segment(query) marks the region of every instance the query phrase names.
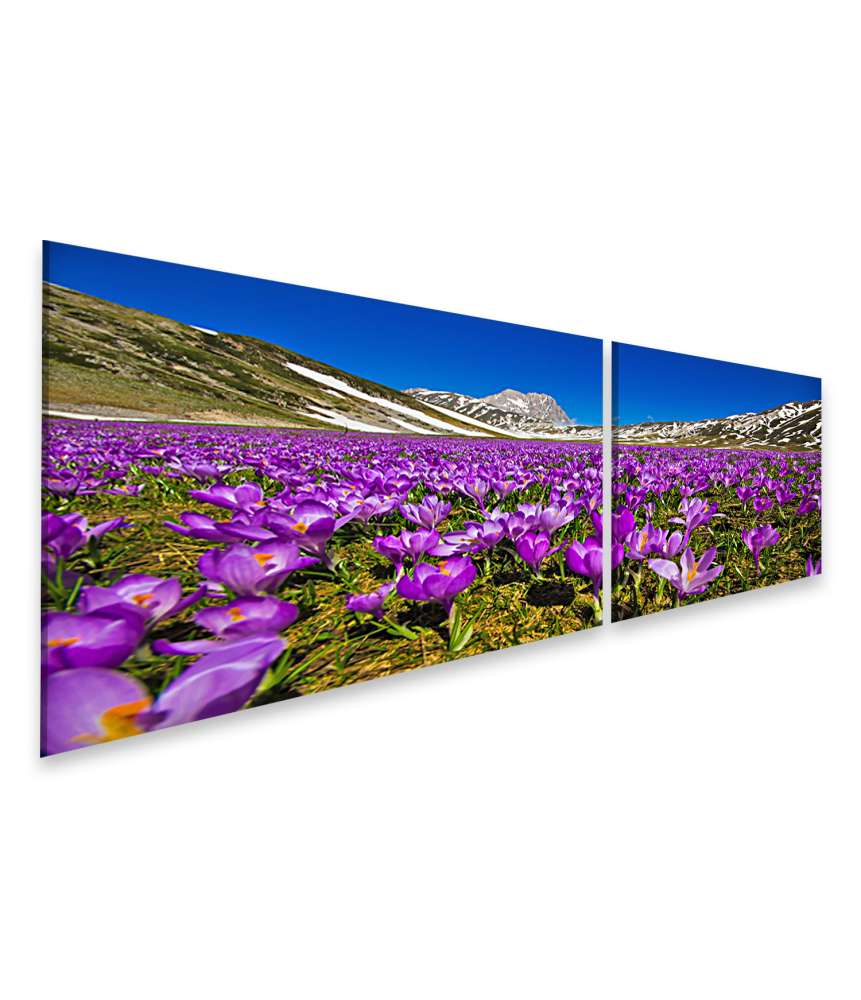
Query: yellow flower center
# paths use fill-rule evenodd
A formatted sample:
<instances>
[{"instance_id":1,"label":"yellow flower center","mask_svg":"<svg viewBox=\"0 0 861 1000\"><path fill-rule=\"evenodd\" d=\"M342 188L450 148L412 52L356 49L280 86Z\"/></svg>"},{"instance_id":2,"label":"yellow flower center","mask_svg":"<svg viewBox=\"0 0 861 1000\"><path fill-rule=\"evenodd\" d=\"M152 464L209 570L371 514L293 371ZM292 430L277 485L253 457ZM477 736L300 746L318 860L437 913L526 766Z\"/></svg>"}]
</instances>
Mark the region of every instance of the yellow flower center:
<instances>
[{"instance_id":1,"label":"yellow flower center","mask_svg":"<svg viewBox=\"0 0 861 1000\"><path fill-rule=\"evenodd\" d=\"M267 553L254 553L254 557L258 562L261 567L265 567L267 563L272 559L272 555Z\"/></svg>"},{"instance_id":2,"label":"yellow flower center","mask_svg":"<svg viewBox=\"0 0 861 1000\"><path fill-rule=\"evenodd\" d=\"M440 562L438 567L439 571L442 575L449 576L452 574L447 568L448 560L443 560L445 561Z\"/></svg>"},{"instance_id":3,"label":"yellow flower center","mask_svg":"<svg viewBox=\"0 0 861 1000\"><path fill-rule=\"evenodd\" d=\"M68 637L66 638L61 638L48 640L47 645L50 648L63 648L68 647L80 641L80 637Z\"/></svg>"},{"instance_id":4,"label":"yellow flower center","mask_svg":"<svg viewBox=\"0 0 861 1000\"><path fill-rule=\"evenodd\" d=\"M298 522L298 523L292 526L292 530L296 531L302 534L306 533L308 529L308 526L302 522Z\"/></svg>"},{"instance_id":5,"label":"yellow flower center","mask_svg":"<svg viewBox=\"0 0 861 1000\"><path fill-rule=\"evenodd\" d=\"M142 727L136 723L136 717L150 706L152 699L144 698L137 701L118 705L106 710L99 719L103 730L101 734L89 733L79 735L73 738L73 742L78 742L90 745L108 742L119 739L140 734L144 731Z\"/></svg>"},{"instance_id":6,"label":"yellow flower center","mask_svg":"<svg viewBox=\"0 0 861 1000\"><path fill-rule=\"evenodd\" d=\"M237 622L245 619L247 617L236 607L228 609L229 616L233 622Z\"/></svg>"},{"instance_id":7,"label":"yellow flower center","mask_svg":"<svg viewBox=\"0 0 861 1000\"><path fill-rule=\"evenodd\" d=\"M150 593L134 595L132 599L134 603L140 606L145 606L154 598L154 594Z\"/></svg>"},{"instance_id":8,"label":"yellow flower center","mask_svg":"<svg viewBox=\"0 0 861 1000\"><path fill-rule=\"evenodd\" d=\"M687 577L688 582L692 582L697 572L698 564L695 560L688 572Z\"/></svg>"}]
</instances>

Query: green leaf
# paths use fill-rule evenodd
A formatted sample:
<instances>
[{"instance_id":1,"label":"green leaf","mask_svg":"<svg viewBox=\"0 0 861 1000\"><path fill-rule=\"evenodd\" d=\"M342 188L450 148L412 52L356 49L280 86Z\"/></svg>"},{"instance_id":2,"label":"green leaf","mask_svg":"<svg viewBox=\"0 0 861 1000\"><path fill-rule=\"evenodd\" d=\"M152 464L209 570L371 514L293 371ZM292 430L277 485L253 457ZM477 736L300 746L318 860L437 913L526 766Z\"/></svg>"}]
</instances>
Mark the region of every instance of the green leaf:
<instances>
[{"instance_id":1,"label":"green leaf","mask_svg":"<svg viewBox=\"0 0 861 1000\"><path fill-rule=\"evenodd\" d=\"M392 622L388 622L389 627L385 629L386 633L396 637L402 637L411 640L415 640L419 638L419 634L399 624Z\"/></svg>"},{"instance_id":2,"label":"green leaf","mask_svg":"<svg viewBox=\"0 0 861 1000\"><path fill-rule=\"evenodd\" d=\"M468 624L456 634L452 634L449 646L449 651L453 653L459 652L466 647L472 638L473 632L473 628L472 624Z\"/></svg>"}]
</instances>

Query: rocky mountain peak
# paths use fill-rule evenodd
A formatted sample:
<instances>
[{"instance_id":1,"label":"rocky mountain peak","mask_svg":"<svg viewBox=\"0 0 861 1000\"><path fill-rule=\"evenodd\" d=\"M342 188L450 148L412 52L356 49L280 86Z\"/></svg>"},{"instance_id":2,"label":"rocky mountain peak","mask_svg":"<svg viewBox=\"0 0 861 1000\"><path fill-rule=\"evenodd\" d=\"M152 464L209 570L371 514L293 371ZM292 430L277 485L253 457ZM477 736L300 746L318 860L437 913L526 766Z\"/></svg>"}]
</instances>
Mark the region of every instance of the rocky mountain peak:
<instances>
[{"instance_id":1,"label":"rocky mountain peak","mask_svg":"<svg viewBox=\"0 0 861 1000\"><path fill-rule=\"evenodd\" d=\"M538 392L530 392L524 393L511 388L507 388L497 393L482 397L483 401L507 412L523 415L561 427L570 425L574 423L553 396Z\"/></svg>"}]
</instances>

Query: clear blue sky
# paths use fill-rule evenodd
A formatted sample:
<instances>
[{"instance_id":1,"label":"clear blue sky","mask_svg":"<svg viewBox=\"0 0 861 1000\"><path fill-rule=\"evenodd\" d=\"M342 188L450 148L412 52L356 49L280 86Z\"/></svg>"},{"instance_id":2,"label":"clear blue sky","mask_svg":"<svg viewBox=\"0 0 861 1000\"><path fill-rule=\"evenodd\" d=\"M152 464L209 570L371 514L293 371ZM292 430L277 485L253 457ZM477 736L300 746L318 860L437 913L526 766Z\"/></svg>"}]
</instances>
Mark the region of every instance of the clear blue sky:
<instances>
[{"instance_id":1,"label":"clear blue sky","mask_svg":"<svg viewBox=\"0 0 861 1000\"><path fill-rule=\"evenodd\" d=\"M163 315L192 325L265 339L352 373L398 389L423 387L483 396L508 388L548 393L580 424L601 423L602 349L600 340L338 293L46 241L44 259L45 280L111 301Z\"/></svg>"},{"instance_id":2,"label":"clear blue sky","mask_svg":"<svg viewBox=\"0 0 861 1000\"><path fill-rule=\"evenodd\" d=\"M650 421L695 420L748 412L757 412L791 401L806 401L821 398L821 381L817 378L636 346L613 343L613 422L624 424Z\"/></svg>"}]
</instances>

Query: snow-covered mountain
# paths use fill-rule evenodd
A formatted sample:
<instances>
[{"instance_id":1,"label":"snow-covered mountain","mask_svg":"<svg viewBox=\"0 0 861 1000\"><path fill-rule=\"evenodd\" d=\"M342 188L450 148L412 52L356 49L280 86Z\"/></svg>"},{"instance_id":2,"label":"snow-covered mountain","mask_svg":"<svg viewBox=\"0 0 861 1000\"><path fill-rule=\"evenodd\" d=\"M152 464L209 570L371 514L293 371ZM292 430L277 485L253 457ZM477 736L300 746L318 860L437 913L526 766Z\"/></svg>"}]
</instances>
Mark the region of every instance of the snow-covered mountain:
<instances>
[{"instance_id":1,"label":"snow-covered mountain","mask_svg":"<svg viewBox=\"0 0 861 1000\"><path fill-rule=\"evenodd\" d=\"M615 442L630 444L670 444L741 448L821 449L821 399L804 402L791 402L757 413L746 413L719 418L688 422L651 422L617 426L612 430Z\"/></svg>"},{"instance_id":2,"label":"snow-covered mountain","mask_svg":"<svg viewBox=\"0 0 861 1000\"><path fill-rule=\"evenodd\" d=\"M747 413L697 421L651 422L617 426L613 430L614 440L618 443L740 448L821 449L821 400L791 402L757 413ZM479 421L502 431L522 436L534 436L579 440L601 440L601 428L583 426L572 423L553 397L538 393L520 393L508 389L490 396L479 398L453 392L415 388L406 390L407 394L430 406Z\"/></svg>"},{"instance_id":3,"label":"snow-covered mountain","mask_svg":"<svg viewBox=\"0 0 861 1000\"><path fill-rule=\"evenodd\" d=\"M576 425L552 396L541 393L522 393L512 389L506 389L486 397L475 397L454 392L421 388L406 389L406 393L428 405L441 408L451 413L478 420L495 428L522 436L534 436L573 439L600 440L601 428Z\"/></svg>"}]
</instances>

